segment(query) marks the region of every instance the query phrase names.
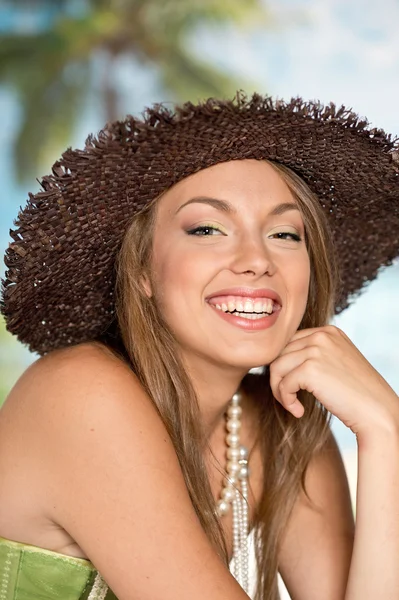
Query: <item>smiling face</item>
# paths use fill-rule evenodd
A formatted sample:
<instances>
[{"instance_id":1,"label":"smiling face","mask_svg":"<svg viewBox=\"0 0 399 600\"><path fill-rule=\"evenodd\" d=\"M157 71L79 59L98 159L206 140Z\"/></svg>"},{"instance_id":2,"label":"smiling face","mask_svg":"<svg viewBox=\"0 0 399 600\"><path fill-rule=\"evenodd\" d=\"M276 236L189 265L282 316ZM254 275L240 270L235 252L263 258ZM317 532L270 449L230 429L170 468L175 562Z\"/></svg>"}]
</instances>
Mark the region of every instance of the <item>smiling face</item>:
<instances>
[{"instance_id":1,"label":"smiling face","mask_svg":"<svg viewBox=\"0 0 399 600\"><path fill-rule=\"evenodd\" d=\"M305 310L309 287L310 263L306 245L303 219L291 191L277 172L268 163L254 160L245 160L221 163L190 176L169 189L158 201L155 219L151 273L145 284L146 293L154 297L161 313L172 332L188 364L201 360L210 364L247 370L252 367L268 364L275 359L298 328Z\"/></svg>"}]
</instances>

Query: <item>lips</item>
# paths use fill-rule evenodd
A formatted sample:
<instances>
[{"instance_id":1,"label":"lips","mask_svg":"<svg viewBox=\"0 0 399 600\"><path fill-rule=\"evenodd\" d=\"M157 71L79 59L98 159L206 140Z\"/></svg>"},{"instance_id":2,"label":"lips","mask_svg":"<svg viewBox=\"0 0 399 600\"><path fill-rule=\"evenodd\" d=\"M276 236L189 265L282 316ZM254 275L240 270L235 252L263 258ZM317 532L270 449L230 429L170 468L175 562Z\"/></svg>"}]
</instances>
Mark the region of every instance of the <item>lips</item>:
<instances>
[{"instance_id":1,"label":"lips","mask_svg":"<svg viewBox=\"0 0 399 600\"><path fill-rule=\"evenodd\" d=\"M238 311L230 312L226 311L219 305L211 305L212 300L211 299L208 303L210 308L217 316L231 325L238 328L249 332L253 332L270 328L275 324L279 316L281 307L274 302L273 305L280 307L271 313L265 312L258 313L254 312L242 312ZM272 299L268 301L272 304Z\"/></svg>"},{"instance_id":2,"label":"lips","mask_svg":"<svg viewBox=\"0 0 399 600\"><path fill-rule=\"evenodd\" d=\"M267 329L273 326L278 318L282 305L282 300L278 293L274 290L263 288L247 288L241 287L220 290L212 294L206 298L207 302L220 318L234 326L246 331L251 332Z\"/></svg>"}]
</instances>

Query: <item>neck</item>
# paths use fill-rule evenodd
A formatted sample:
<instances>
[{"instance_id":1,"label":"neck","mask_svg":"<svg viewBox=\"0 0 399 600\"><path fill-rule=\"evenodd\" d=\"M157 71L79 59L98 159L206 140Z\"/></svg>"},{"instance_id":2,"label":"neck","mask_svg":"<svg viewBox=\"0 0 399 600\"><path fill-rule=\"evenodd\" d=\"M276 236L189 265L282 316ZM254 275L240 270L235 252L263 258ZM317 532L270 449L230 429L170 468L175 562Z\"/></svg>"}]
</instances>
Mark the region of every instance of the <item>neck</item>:
<instances>
[{"instance_id":1,"label":"neck","mask_svg":"<svg viewBox=\"0 0 399 600\"><path fill-rule=\"evenodd\" d=\"M233 395L239 388L241 382L248 370L227 367L223 368L218 365L205 364L199 360L189 362L186 360L185 365L197 396L206 437L209 439L221 425L224 427L224 415Z\"/></svg>"}]
</instances>

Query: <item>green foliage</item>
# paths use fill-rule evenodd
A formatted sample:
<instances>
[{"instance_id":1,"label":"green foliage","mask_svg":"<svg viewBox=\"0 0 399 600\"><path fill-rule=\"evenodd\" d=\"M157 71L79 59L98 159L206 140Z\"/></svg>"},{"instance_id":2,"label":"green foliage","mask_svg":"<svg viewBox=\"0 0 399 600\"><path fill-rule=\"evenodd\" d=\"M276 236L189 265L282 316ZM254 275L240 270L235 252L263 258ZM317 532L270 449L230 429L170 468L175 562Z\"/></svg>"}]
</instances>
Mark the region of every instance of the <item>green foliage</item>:
<instances>
[{"instance_id":1,"label":"green foliage","mask_svg":"<svg viewBox=\"0 0 399 600\"><path fill-rule=\"evenodd\" d=\"M88 93L92 89L99 56L103 71L101 82L100 97L108 121L124 116L120 106L120 93L110 71L117 63L117 58L127 56L153 69L158 75L159 85L175 100L195 100L211 96L231 97L237 88L252 88L251 82L235 80L193 53L191 41L201 27L213 28L219 36L226 27L247 28L263 27L270 19L261 0L85 0L78 15L66 10L68 1L47 3L59 11L50 31L29 34L0 35L0 79L13 87L18 92L22 107L20 127L15 147L15 157L18 179L24 181L39 173L67 144ZM21 0L14 0L14 7L27 4Z\"/></svg>"},{"instance_id":2,"label":"green foliage","mask_svg":"<svg viewBox=\"0 0 399 600\"><path fill-rule=\"evenodd\" d=\"M16 338L6 331L4 319L0 316L0 408L10 390L26 367L34 360L35 356L31 354L18 342Z\"/></svg>"}]
</instances>

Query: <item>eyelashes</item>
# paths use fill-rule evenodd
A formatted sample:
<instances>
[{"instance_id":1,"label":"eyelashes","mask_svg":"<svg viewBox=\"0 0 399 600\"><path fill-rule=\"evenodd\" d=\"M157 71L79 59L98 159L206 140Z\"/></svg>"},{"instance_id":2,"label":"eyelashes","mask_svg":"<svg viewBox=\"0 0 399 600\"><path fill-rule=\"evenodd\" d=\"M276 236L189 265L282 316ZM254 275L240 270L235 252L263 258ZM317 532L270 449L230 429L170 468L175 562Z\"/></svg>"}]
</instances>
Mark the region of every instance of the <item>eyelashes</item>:
<instances>
[{"instance_id":1,"label":"eyelashes","mask_svg":"<svg viewBox=\"0 0 399 600\"><path fill-rule=\"evenodd\" d=\"M218 234L218 233L222 235L226 235L222 230L212 225L202 225L187 231L188 236L189 235L204 236L209 236Z\"/></svg>"},{"instance_id":2,"label":"eyelashes","mask_svg":"<svg viewBox=\"0 0 399 600\"><path fill-rule=\"evenodd\" d=\"M188 229L186 233L189 235L208 237L220 234L221 235L227 235L221 229L212 225L202 225L189 230ZM283 240L287 240L297 242L302 242L302 237L296 233L290 232L277 232L268 237L274 238L272 237L277 236L277 239Z\"/></svg>"},{"instance_id":3,"label":"eyelashes","mask_svg":"<svg viewBox=\"0 0 399 600\"><path fill-rule=\"evenodd\" d=\"M290 236L290 239L297 242L299 242L303 239L299 235L291 232L278 232L274 234L271 235L274 236ZM287 238L279 237L277 238L280 239L285 239Z\"/></svg>"}]
</instances>

